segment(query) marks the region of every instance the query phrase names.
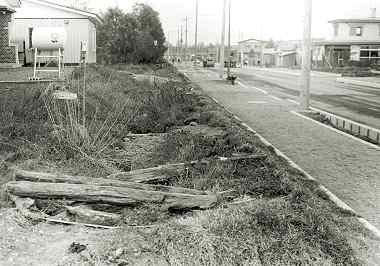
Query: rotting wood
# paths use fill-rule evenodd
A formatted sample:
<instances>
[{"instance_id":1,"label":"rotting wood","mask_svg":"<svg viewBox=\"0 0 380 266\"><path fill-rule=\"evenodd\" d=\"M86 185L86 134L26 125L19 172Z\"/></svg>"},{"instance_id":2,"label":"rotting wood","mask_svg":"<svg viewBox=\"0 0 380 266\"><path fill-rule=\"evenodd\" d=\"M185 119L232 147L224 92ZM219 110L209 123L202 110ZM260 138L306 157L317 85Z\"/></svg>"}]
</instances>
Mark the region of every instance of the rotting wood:
<instances>
[{"instance_id":1,"label":"rotting wood","mask_svg":"<svg viewBox=\"0 0 380 266\"><path fill-rule=\"evenodd\" d=\"M116 187L78 184L52 183L47 183L23 181L14 181L5 184L5 191L16 196L38 198L49 199L62 198L76 201L94 203L105 203L117 205L130 205L139 202L143 202L160 203L165 205L172 209L190 209L195 208L206 209L214 207L217 203L217 194L201 195L195 195L176 193L171 193L159 191L151 191L134 189L122 187Z\"/></svg>"},{"instance_id":2,"label":"rotting wood","mask_svg":"<svg viewBox=\"0 0 380 266\"><path fill-rule=\"evenodd\" d=\"M11 200L15 203L16 208L20 213L22 216L33 221L42 221L45 215L44 215L41 213L35 213L29 210L35 203L35 201L33 199L29 198L25 198L19 197L15 195L10 194L9 196Z\"/></svg>"},{"instance_id":3,"label":"rotting wood","mask_svg":"<svg viewBox=\"0 0 380 266\"><path fill-rule=\"evenodd\" d=\"M77 206L73 207L67 206L65 207L67 211L67 212L75 217L75 221L87 224L106 225L106 226L111 225L119 224L121 221L121 216L117 214L93 210L90 208L86 206Z\"/></svg>"},{"instance_id":4,"label":"rotting wood","mask_svg":"<svg viewBox=\"0 0 380 266\"><path fill-rule=\"evenodd\" d=\"M168 180L170 178L163 172L168 171L180 171L185 169L186 167L200 164L209 165L212 160L201 160L197 161L193 161L185 163L170 164L158 166L152 168L140 169L127 172L123 172L110 175L106 178L113 178L122 180L135 182L142 183L149 183ZM214 161L227 162L236 162L246 160L261 160L266 158L266 155L258 154L260 155L245 155L230 157L220 157L214 158Z\"/></svg>"},{"instance_id":5,"label":"rotting wood","mask_svg":"<svg viewBox=\"0 0 380 266\"><path fill-rule=\"evenodd\" d=\"M154 191L160 191L174 193L178 193L196 195L207 195L207 193L203 191L178 187L167 186L157 185L152 185L126 181L121 181L116 179L104 178L95 178L79 176L74 176L64 175L56 173L44 173L40 172L26 171L17 169L15 170L14 179L17 181L44 182L42 183L58 183L79 184L83 184L105 186L124 187L128 188L145 190Z\"/></svg>"}]
</instances>

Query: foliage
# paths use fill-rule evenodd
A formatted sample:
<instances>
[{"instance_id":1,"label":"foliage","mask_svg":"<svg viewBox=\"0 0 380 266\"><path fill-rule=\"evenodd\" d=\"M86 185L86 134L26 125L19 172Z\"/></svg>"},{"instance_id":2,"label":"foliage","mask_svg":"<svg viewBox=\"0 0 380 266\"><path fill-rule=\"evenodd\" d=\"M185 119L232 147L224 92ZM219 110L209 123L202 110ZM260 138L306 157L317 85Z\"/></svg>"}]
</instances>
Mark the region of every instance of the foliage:
<instances>
[{"instance_id":1,"label":"foliage","mask_svg":"<svg viewBox=\"0 0 380 266\"><path fill-rule=\"evenodd\" d=\"M110 64L121 63L154 63L160 60L166 51L165 42L165 37L159 17L159 14L149 6L145 4L136 4L131 13L124 13L120 8L110 8L103 16L103 23L97 26L97 37L99 62Z\"/></svg>"}]
</instances>

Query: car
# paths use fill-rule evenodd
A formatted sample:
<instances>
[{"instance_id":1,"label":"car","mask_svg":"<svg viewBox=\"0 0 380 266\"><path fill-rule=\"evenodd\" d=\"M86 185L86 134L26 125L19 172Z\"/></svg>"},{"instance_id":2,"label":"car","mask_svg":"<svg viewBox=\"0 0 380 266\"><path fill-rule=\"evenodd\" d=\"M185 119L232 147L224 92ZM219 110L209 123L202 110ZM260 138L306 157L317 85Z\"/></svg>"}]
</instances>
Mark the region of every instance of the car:
<instances>
[{"instance_id":1,"label":"car","mask_svg":"<svg viewBox=\"0 0 380 266\"><path fill-rule=\"evenodd\" d=\"M211 59L213 58L208 58L204 60L203 61L203 67L215 67L215 60Z\"/></svg>"}]
</instances>

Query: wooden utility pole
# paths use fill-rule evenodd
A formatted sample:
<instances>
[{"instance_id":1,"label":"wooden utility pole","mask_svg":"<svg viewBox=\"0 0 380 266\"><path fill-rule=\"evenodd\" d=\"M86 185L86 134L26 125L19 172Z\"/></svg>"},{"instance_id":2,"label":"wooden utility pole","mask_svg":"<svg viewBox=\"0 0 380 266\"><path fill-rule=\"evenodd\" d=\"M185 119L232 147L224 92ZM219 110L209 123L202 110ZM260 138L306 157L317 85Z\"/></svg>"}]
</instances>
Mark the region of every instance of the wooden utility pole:
<instances>
[{"instance_id":1,"label":"wooden utility pole","mask_svg":"<svg viewBox=\"0 0 380 266\"><path fill-rule=\"evenodd\" d=\"M224 53L225 45L225 29L226 11L226 0L223 0L223 5L222 24L221 40L220 53L220 74L219 72L220 78L223 78L224 72L224 61L225 57Z\"/></svg>"},{"instance_id":2,"label":"wooden utility pole","mask_svg":"<svg viewBox=\"0 0 380 266\"><path fill-rule=\"evenodd\" d=\"M300 98L301 108L308 111L310 103L310 83L311 61L311 52L312 47L311 38L312 11L312 0L304 0L305 4L304 30L303 37L303 49L302 64L302 68L300 84Z\"/></svg>"},{"instance_id":3,"label":"wooden utility pole","mask_svg":"<svg viewBox=\"0 0 380 266\"><path fill-rule=\"evenodd\" d=\"M198 8L198 0L196 0L196 7L195 24L195 44L194 51L195 49L194 53L196 59L197 58L198 44L198 11L199 13Z\"/></svg>"},{"instance_id":4,"label":"wooden utility pole","mask_svg":"<svg viewBox=\"0 0 380 266\"><path fill-rule=\"evenodd\" d=\"M229 0L229 17L228 34L228 58L227 75L228 79L230 77L231 67L231 0Z\"/></svg>"}]
</instances>

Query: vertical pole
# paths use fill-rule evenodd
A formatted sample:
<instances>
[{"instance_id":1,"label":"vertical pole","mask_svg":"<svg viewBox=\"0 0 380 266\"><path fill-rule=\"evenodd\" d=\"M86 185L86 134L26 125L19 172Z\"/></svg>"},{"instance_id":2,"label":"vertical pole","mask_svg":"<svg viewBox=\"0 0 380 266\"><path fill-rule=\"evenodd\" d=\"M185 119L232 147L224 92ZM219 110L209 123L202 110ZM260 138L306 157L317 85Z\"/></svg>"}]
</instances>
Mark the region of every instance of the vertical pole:
<instances>
[{"instance_id":1,"label":"vertical pole","mask_svg":"<svg viewBox=\"0 0 380 266\"><path fill-rule=\"evenodd\" d=\"M36 78L36 74L37 70L36 72L37 68L36 70L37 66L37 48L34 48L34 73L33 77Z\"/></svg>"},{"instance_id":2,"label":"vertical pole","mask_svg":"<svg viewBox=\"0 0 380 266\"><path fill-rule=\"evenodd\" d=\"M301 88L300 89L300 97L301 109L305 110L309 109L310 99L310 83L311 61L311 34L312 12L312 0L304 0L305 4L304 32L303 35L303 47L302 66L302 70L300 84Z\"/></svg>"},{"instance_id":3,"label":"vertical pole","mask_svg":"<svg viewBox=\"0 0 380 266\"><path fill-rule=\"evenodd\" d=\"M185 22L186 23L185 28L185 61L187 60L188 48L188 17L186 17Z\"/></svg>"},{"instance_id":4,"label":"vertical pole","mask_svg":"<svg viewBox=\"0 0 380 266\"><path fill-rule=\"evenodd\" d=\"M59 47L58 52L58 79L61 79L61 50Z\"/></svg>"},{"instance_id":5,"label":"vertical pole","mask_svg":"<svg viewBox=\"0 0 380 266\"><path fill-rule=\"evenodd\" d=\"M180 43L180 31L178 27L177 38L177 50L176 48L177 52L176 50L177 58L175 59L178 59L180 54L180 47L179 49Z\"/></svg>"},{"instance_id":6,"label":"vertical pole","mask_svg":"<svg viewBox=\"0 0 380 266\"><path fill-rule=\"evenodd\" d=\"M196 8L195 29L195 37L194 52L195 58L197 58L197 54L198 42L198 11L199 13L198 8L198 0L196 0Z\"/></svg>"},{"instance_id":7,"label":"vertical pole","mask_svg":"<svg viewBox=\"0 0 380 266\"><path fill-rule=\"evenodd\" d=\"M230 77L231 67L231 0L229 0L229 18L228 35L228 60L227 75L228 79Z\"/></svg>"},{"instance_id":8,"label":"vertical pole","mask_svg":"<svg viewBox=\"0 0 380 266\"><path fill-rule=\"evenodd\" d=\"M226 11L226 0L223 0L223 6L222 23L221 41L220 54L220 72L219 74L220 78L223 78L224 72L224 60L225 54L224 56L225 34L225 29Z\"/></svg>"},{"instance_id":9,"label":"vertical pole","mask_svg":"<svg viewBox=\"0 0 380 266\"><path fill-rule=\"evenodd\" d=\"M83 52L83 104L83 128L87 127L86 126L86 52Z\"/></svg>"}]
</instances>

